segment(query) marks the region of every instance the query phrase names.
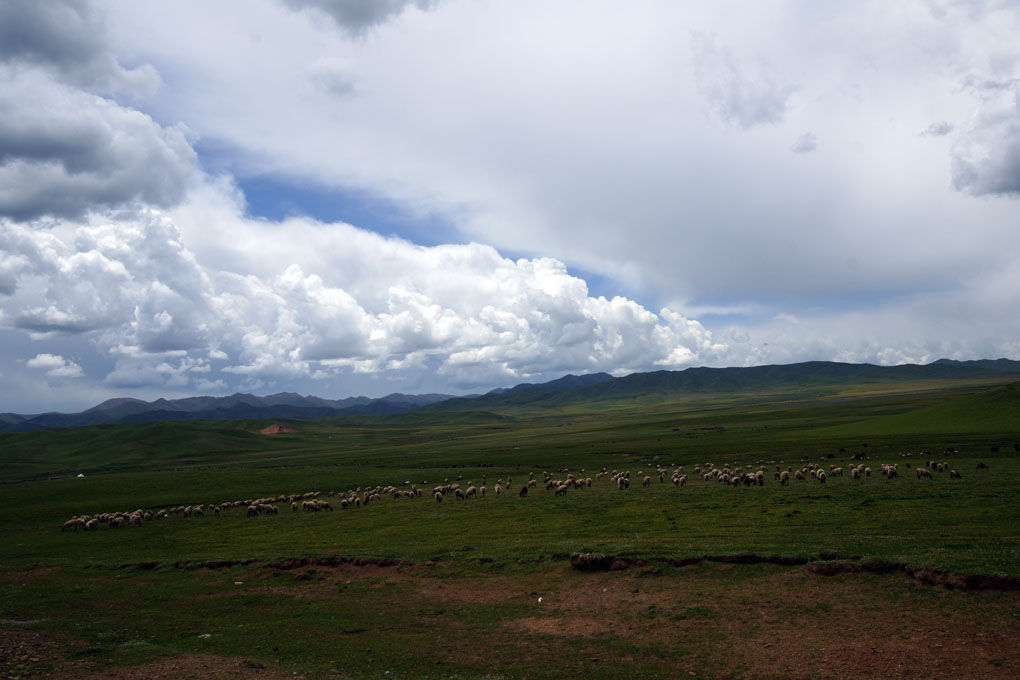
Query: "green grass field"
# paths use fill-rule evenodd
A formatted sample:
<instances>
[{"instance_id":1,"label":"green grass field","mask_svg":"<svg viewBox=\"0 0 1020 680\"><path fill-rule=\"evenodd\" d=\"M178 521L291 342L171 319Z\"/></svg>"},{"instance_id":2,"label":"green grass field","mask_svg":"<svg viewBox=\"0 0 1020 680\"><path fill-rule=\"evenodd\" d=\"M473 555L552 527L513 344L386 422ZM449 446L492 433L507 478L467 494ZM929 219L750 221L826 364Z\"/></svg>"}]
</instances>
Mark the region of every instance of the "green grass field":
<instances>
[{"instance_id":1,"label":"green grass field","mask_svg":"<svg viewBox=\"0 0 1020 680\"><path fill-rule=\"evenodd\" d=\"M265 421L165 423L0 435L4 503L0 515L0 632L10 640L57 639L60 647L33 672L80 675L118 667L157 677L160 658L219 658L199 676L302 673L314 677L627 677L676 677L677 664L700 677L825 677L819 666L803 674L778 656L766 671L755 671L754 655L721 653L719 635L734 649L770 630L797 635L790 621L827 629L847 598L861 598L857 609L883 611L892 601L908 602L922 622L1010 636L1020 625L1016 593L963 592L911 585L903 575L808 576L802 566L703 564L675 569L670 560L745 552L818 560L822 553L970 574L1020 575L1020 452L1020 384L926 383L844 385L824 392L796 390L749 394L658 395L649 399L545 408L509 405L498 412L431 413L287 423L297 434L257 435ZM490 493L476 500L383 498L362 508L309 514L280 503L280 514L249 518L243 506L189 520L178 516L117 530L60 531L73 515L204 504L317 491L337 506L336 492L365 487L484 483ZM852 457L872 468L872 476L778 484L771 471L811 465L849 467ZM606 478L558 497L541 484L544 472L594 477L600 469L630 471L631 488L621 491ZM646 560L646 567L593 575L569 569L567 555L594 552ZM766 485L736 488L700 478L694 467L766 467ZM990 648L980 667L987 677L1015 677L1020 661L1014 644L1007 652ZM366 565L273 567L283 559L327 557L369 558ZM787 581L813 596L791 614L780 606ZM682 466L690 479L682 489L659 481L654 469ZM931 479L917 479L913 469L931 458L949 466ZM543 591L557 607L537 617L534 606ZM480 635L492 643L487 654L459 639ZM532 472L540 482L525 499L516 494ZM534 654L575 658L563 666L542 663ZM744 619L747 607L759 607L767 625ZM878 474L883 462L900 466L895 480ZM821 583L837 583L843 599L825 596ZM513 488L496 498L493 486L512 477ZM839 645L824 636L814 641L822 652ZM570 595L585 591L594 603L581 606ZM17 675L23 668L9 661L2 670ZM853 634L867 642L866 620ZM862 581L873 595L852 594ZM223 659L246 659L240 671ZM631 659L629 669L605 662Z\"/></svg>"}]
</instances>

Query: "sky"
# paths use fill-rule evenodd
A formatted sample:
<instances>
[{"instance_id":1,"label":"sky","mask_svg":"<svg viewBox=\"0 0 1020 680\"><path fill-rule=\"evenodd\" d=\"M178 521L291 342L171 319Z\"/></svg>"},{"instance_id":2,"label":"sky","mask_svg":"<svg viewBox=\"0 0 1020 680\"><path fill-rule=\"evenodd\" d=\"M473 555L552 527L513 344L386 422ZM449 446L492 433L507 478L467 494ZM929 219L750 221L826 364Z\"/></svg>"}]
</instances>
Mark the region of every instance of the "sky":
<instances>
[{"instance_id":1,"label":"sky","mask_svg":"<svg viewBox=\"0 0 1020 680\"><path fill-rule=\"evenodd\" d=\"M154 398L291 391L331 398L398 392L464 394L575 373L679 370L694 366L746 366L820 360L892 364L1020 356L1020 5L1016 0L927 0L835 2L772 0L749 2L461 0L2 0L0 15L0 412L78 411L112 397Z\"/></svg>"}]
</instances>

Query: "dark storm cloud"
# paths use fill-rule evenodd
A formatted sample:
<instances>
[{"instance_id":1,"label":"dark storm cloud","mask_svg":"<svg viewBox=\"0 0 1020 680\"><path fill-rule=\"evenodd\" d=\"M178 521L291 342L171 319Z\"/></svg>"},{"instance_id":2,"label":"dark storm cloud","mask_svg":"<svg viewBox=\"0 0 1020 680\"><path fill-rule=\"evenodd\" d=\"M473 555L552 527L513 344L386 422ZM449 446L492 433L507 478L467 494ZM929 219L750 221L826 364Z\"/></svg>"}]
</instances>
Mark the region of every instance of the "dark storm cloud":
<instances>
[{"instance_id":1,"label":"dark storm cloud","mask_svg":"<svg viewBox=\"0 0 1020 680\"><path fill-rule=\"evenodd\" d=\"M47 215L74 218L93 210L119 207L139 201L160 206L169 206L181 199L196 158L182 129L162 127L146 115L103 98L57 82L38 71L12 73L0 65L0 216L24 221Z\"/></svg>"},{"instance_id":2,"label":"dark storm cloud","mask_svg":"<svg viewBox=\"0 0 1020 680\"><path fill-rule=\"evenodd\" d=\"M42 67L55 71L60 79L76 86L97 91L152 89L159 81L153 69L147 66L129 70L122 67L106 44L108 38L103 19L92 3L85 0L58 0L43 2L32 0L5 0L0 6L0 61Z\"/></svg>"},{"instance_id":3,"label":"dark storm cloud","mask_svg":"<svg viewBox=\"0 0 1020 680\"><path fill-rule=\"evenodd\" d=\"M295 10L318 9L330 16L339 27L354 35L360 35L375 26L382 24L403 12L408 6L413 5L423 10L429 9L436 4L437 0L283 0L287 5Z\"/></svg>"},{"instance_id":4,"label":"dark storm cloud","mask_svg":"<svg viewBox=\"0 0 1020 680\"><path fill-rule=\"evenodd\" d=\"M13 0L0 4L0 216L22 221L47 216L75 218L92 211L143 203L164 207L175 204L181 197L195 164L195 155L182 129L161 127L147 115L100 95L112 92L138 94L157 86L160 78L148 64L131 70L122 67L107 44L109 38L102 16L91 3L80 0L45 2Z\"/></svg>"}]
</instances>

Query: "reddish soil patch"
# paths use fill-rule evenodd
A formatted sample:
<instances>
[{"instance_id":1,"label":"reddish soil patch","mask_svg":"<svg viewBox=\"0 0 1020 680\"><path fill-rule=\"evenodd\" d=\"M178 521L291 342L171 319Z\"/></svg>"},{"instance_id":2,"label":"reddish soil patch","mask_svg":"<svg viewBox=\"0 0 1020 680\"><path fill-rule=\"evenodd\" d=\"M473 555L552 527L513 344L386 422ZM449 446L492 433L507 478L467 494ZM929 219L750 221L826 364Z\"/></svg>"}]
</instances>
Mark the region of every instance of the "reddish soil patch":
<instances>
[{"instance_id":1,"label":"reddish soil patch","mask_svg":"<svg viewBox=\"0 0 1020 680\"><path fill-rule=\"evenodd\" d=\"M259 434L268 435L283 433L296 433L297 430L277 424L273 424L258 431Z\"/></svg>"},{"instance_id":2,"label":"reddish soil patch","mask_svg":"<svg viewBox=\"0 0 1020 680\"><path fill-rule=\"evenodd\" d=\"M556 617L525 617L513 621L508 624L510 628L536 634L570 637L592 637L609 632L613 628L605 618L574 618L564 619Z\"/></svg>"},{"instance_id":3,"label":"reddish soil patch","mask_svg":"<svg viewBox=\"0 0 1020 680\"><path fill-rule=\"evenodd\" d=\"M0 583L32 583L40 581L54 582L60 580L57 575L61 574L61 569L54 567L37 567L37 568L18 571L0 572Z\"/></svg>"}]
</instances>

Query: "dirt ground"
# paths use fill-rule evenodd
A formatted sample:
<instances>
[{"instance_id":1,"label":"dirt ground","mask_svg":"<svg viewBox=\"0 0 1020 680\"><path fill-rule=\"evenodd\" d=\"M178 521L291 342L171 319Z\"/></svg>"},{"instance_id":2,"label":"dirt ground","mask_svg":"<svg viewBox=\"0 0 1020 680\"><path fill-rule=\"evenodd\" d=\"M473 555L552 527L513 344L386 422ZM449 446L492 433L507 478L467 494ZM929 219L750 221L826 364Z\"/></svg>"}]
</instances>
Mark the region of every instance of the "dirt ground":
<instances>
[{"instance_id":1,"label":"dirt ground","mask_svg":"<svg viewBox=\"0 0 1020 680\"><path fill-rule=\"evenodd\" d=\"M278 569L255 567L250 574L254 586L303 598L332 597L338 583L397 584L418 603L446 602L466 606L514 603L516 615L470 627L429 623L435 644L474 654L481 640L485 656L502 669L497 677L517 678L544 674L520 660L524 652L564 658L561 677L598 677L607 664L629 664L638 677L645 662L651 674L663 677L887 679L1020 679L1020 592L964 592L915 583L901 574L843 574L821 577L801 567L754 567L720 564L685 567L663 573L637 567L622 571L583 573L562 564L536 570L452 573L447 565L382 566L345 564L336 566L313 565L286 570L294 579L275 578ZM6 622L0 628L0 678L48 677L127 680L185 678L289 678L302 677L256 660L206 655L168 656L140 664L92 670L80 655L85 643L32 631L31 622Z\"/></svg>"}]
</instances>

